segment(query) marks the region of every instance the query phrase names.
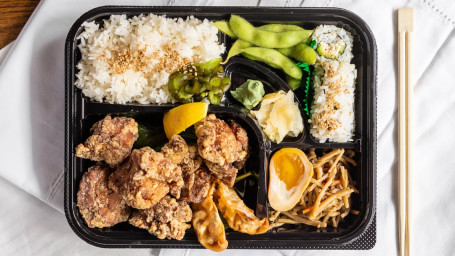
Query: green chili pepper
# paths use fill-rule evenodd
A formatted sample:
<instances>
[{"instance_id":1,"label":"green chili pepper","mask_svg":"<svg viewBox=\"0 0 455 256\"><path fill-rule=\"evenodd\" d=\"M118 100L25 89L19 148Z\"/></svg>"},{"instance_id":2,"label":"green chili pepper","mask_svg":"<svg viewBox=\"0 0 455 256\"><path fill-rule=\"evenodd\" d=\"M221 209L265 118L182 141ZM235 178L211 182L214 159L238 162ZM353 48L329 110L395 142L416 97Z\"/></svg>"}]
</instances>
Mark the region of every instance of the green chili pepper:
<instances>
[{"instance_id":1,"label":"green chili pepper","mask_svg":"<svg viewBox=\"0 0 455 256\"><path fill-rule=\"evenodd\" d=\"M220 95L220 92L217 90L210 90L208 94L208 100L209 100L211 104L218 105L220 104L222 96L222 92Z\"/></svg>"},{"instance_id":2,"label":"green chili pepper","mask_svg":"<svg viewBox=\"0 0 455 256\"><path fill-rule=\"evenodd\" d=\"M185 89L188 85L189 87L189 82L185 78L189 77L185 74L177 72L177 73L172 74L169 78L168 85L168 89L171 94L171 96L175 98L177 100L184 103L191 102L191 98L193 95L186 92L185 93Z\"/></svg>"},{"instance_id":3,"label":"green chili pepper","mask_svg":"<svg viewBox=\"0 0 455 256\"><path fill-rule=\"evenodd\" d=\"M228 77L224 77L221 82L221 86L219 87L224 91L222 92L226 92L228 89L229 91L229 89L231 85L231 79Z\"/></svg>"},{"instance_id":4,"label":"green chili pepper","mask_svg":"<svg viewBox=\"0 0 455 256\"><path fill-rule=\"evenodd\" d=\"M185 86L185 90L184 90L185 92L190 94L194 94L198 93L199 89L200 91L201 86L197 79L193 79L192 82L192 86L189 85L189 84Z\"/></svg>"},{"instance_id":5,"label":"green chili pepper","mask_svg":"<svg viewBox=\"0 0 455 256\"><path fill-rule=\"evenodd\" d=\"M212 77L210 81L210 86L211 84L212 88L216 88L219 87L221 82L219 78L217 77Z\"/></svg>"},{"instance_id":6,"label":"green chili pepper","mask_svg":"<svg viewBox=\"0 0 455 256\"><path fill-rule=\"evenodd\" d=\"M222 59L220 58L214 58L216 59L212 59L204 63L201 63L195 64L195 66L200 68L204 74L205 75L210 75L212 70L213 70L219 66ZM206 71L210 73L206 74L205 73Z\"/></svg>"},{"instance_id":7,"label":"green chili pepper","mask_svg":"<svg viewBox=\"0 0 455 256\"><path fill-rule=\"evenodd\" d=\"M176 72L169 77L168 88L173 98L180 102L184 103L193 101L193 97L198 100L201 100L205 97L210 96L209 101L213 104L218 105L222 98L224 91L228 90L230 86L230 78L224 76L224 70L222 66L220 66L221 58L213 59L207 62L195 64L194 68Z\"/></svg>"}]
</instances>

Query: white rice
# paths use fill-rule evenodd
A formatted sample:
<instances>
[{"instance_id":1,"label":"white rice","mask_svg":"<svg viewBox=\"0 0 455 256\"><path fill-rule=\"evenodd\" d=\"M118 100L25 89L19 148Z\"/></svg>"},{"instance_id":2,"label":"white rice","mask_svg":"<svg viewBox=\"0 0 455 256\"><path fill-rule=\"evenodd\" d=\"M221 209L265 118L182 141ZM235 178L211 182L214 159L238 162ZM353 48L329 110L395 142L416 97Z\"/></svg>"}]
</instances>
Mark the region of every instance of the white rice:
<instances>
[{"instance_id":1,"label":"white rice","mask_svg":"<svg viewBox=\"0 0 455 256\"><path fill-rule=\"evenodd\" d=\"M130 102L137 102L142 104L175 102L168 91L167 84L169 76L185 62L195 63L207 61L214 58L218 58L225 50L224 45L218 43L217 28L209 21L205 19L201 21L191 16L186 19L173 19L151 14L147 16L141 15L127 19L126 15L112 15L108 20L104 20L102 27L94 22L86 22L82 25L85 29L78 37L80 41L79 47L82 57L76 67L80 70L76 75L77 79L75 85L82 90L84 95L95 101L124 104ZM119 72L113 70L112 60L127 50L132 58L137 57L142 67L138 68L133 65ZM176 58L167 58L166 52L162 47L171 46L172 50L178 53ZM163 65L170 68L166 69L159 68Z\"/></svg>"},{"instance_id":2,"label":"white rice","mask_svg":"<svg viewBox=\"0 0 455 256\"><path fill-rule=\"evenodd\" d=\"M354 109L354 99L355 81L357 74L354 64L350 64L346 62L341 62L334 60L327 60L322 62L316 63L315 68L314 85L313 83L314 93L314 99L311 107L310 132L312 136L322 143L327 141L334 142L343 142L352 141L355 126Z\"/></svg>"},{"instance_id":3,"label":"white rice","mask_svg":"<svg viewBox=\"0 0 455 256\"><path fill-rule=\"evenodd\" d=\"M353 39L352 35L347 31L342 28L337 27L333 25L321 25L317 26L312 34L312 40L316 40L317 43L323 42L328 43L335 43L339 40L345 41L344 42L346 46L343 53L335 59L337 60L349 63L353 57L352 51ZM327 59L327 58L318 55L322 62Z\"/></svg>"}]
</instances>

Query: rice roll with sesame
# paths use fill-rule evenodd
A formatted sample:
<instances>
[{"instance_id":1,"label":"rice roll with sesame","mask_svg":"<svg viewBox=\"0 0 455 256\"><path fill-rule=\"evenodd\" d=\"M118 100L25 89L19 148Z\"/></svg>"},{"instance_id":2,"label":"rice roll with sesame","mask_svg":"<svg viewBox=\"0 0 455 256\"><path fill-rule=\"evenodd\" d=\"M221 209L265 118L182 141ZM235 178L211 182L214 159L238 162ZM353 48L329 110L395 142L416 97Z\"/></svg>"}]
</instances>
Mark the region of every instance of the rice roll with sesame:
<instances>
[{"instance_id":1,"label":"rice roll with sesame","mask_svg":"<svg viewBox=\"0 0 455 256\"><path fill-rule=\"evenodd\" d=\"M351 34L342 28L337 27L333 25L321 25L316 27L311 37L312 41L312 46L318 54L320 59L333 59L349 63L353 57L352 52L353 38Z\"/></svg>"},{"instance_id":2,"label":"rice roll with sesame","mask_svg":"<svg viewBox=\"0 0 455 256\"><path fill-rule=\"evenodd\" d=\"M325 61L316 63L315 67L313 88L314 92L313 102L311 107L309 125L310 123L310 132L313 137L321 143L328 142L345 142L352 141L355 126L354 111L354 99L355 81L357 74L354 64L332 60Z\"/></svg>"}]
</instances>

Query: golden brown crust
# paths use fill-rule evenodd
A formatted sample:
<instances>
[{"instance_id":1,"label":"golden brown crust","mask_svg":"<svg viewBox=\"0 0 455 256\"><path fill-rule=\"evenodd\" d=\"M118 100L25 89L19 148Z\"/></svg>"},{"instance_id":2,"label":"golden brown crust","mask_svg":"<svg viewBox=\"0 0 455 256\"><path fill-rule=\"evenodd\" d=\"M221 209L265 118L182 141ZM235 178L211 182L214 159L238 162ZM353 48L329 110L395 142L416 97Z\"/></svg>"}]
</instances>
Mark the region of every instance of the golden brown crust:
<instances>
[{"instance_id":1,"label":"golden brown crust","mask_svg":"<svg viewBox=\"0 0 455 256\"><path fill-rule=\"evenodd\" d=\"M243 156L236 160L233 164L235 168L240 169L244 166L247 159L249 155L249 142L247 133L239 124L232 120L229 120L229 126L233 132L237 140L241 145L242 146L242 150L247 153L240 155Z\"/></svg>"},{"instance_id":2,"label":"golden brown crust","mask_svg":"<svg viewBox=\"0 0 455 256\"><path fill-rule=\"evenodd\" d=\"M184 177L184 185L182 188L182 194L180 199L186 201L195 203L199 203L203 201L207 197L208 191L210 187L211 175L205 166L201 166L199 169L192 173L186 174Z\"/></svg>"},{"instance_id":3,"label":"golden brown crust","mask_svg":"<svg viewBox=\"0 0 455 256\"><path fill-rule=\"evenodd\" d=\"M222 222L215 204L213 200L213 193L215 189L216 183L212 181L212 183L207 196L201 203L193 203L192 206L193 212L193 216L192 220L193 226L199 241L204 247L213 251L218 252L225 250L228 246L228 242L226 238L225 233L223 222Z\"/></svg>"},{"instance_id":4,"label":"golden brown crust","mask_svg":"<svg viewBox=\"0 0 455 256\"><path fill-rule=\"evenodd\" d=\"M182 163L187 158L189 158L189 149L187 144L183 138L179 135L173 135L167 144L166 144L161 148L161 152L164 156L165 157L172 161L173 163L178 164Z\"/></svg>"},{"instance_id":5,"label":"golden brown crust","mask_svg":"<svg viewBox=\"0 0 455 256\"><path fill-rule=\"evenodd\" d=\"M84 173L79 186L79 190L77 194L77 205L82 216L90 228L99 227L97 228L109 227L127 220L130 212L130 208L126 204L122 197L108 188L108 179L111 169L107 166L98 163L97 165L90 167L86 173Z\"/></svg>"},{"instance_id":6,"label":"golden brown crust","mask_svg":"<svg viewBox=\"0 0 455 256\"><path fill-rule=\"evenodd\" d=\"M198 152L201 157L209 161L223 166L226 162L231 163L246 156L246 152L243 151L241 143L236 139L235 135L229 126L224 121L217 118L214 114L210 114L205 118L195 124L195 129L198 140Z\"/></svg>"},{"instance_id":7,"label":"golden brown crust","mask_svg":"<svg viewBox=\"0 0 455 256\"><path fill-rule=\"evenodd\" d=\"M182 173L180 167L174 164L159 153L148 147L140 149L135 149L127 160L123 162L109 178L109 187L122 195L128 205L138 209L147 209L154 205L170 191L180 190L183 185Z\"/></svg>"},{"instance_id":8,"label":"golden brown crust","mask_svg":"<svg viewBox=\"0 0 455 256\"><path fill-rule=\"evenodd\" d=\"M161 152L165 158L169 159L173 163L181 167L184 182L188 182L188 178L194 177L194 172L201 166L202 160L197 154L196 146L188 146L184 139L179 135L173 135L167 144L166 144L161 148ZM178 200L181 196L183 184L177 183L171 183L170 191Z\"/></svg>"},{"instance_id":9,"label":"golden brown crust","mask_svg":"<svg viewBox=\"0 0 455 256\"><path fill-rule=\"evenodd\" d=\"M124 160L130 153L134 143L138 137L138 125L133 118L119 117L112 118L109 114L105 118L94 124L90 131L91 135L84 143L77 146L75 150L75 156L96 161L104 161L113 168Z\"/></svg>"},{"instance_id":10,"label":"golden brown crust","mask_svg":"<svg viewBox=\"0 0 455 256\"><path fill-rule=\"evenodd\" d=\"M186 230L192 226L186 223L192 220L192 212L190 207L187 202L181 201L177 201L169 196L165 196L154 206L148 209L135 211L129 221L130 224L137 227L145 229L160 239L175 239L179 240L183 239Z\"/></svg>"},{"instance_id":11,"label":"golden brown crust","mask_svg":"<svg viewBox=\"0 0 455 256\"><path fill-rule=\"evenodd\" d=\"M217 118L214 114L210 114L205 118L195 124L195 130L198 138L197 142L198 146L198 152L202 158L206 160L207 167L216 177L224 182L229 186L232 186L235 180L238 169L234 166L243 167L248 156L249 149L248 142L248 137L246 132L242 127L232 120L229 121L229 125L225 122Z\"/></svg>"},{"instance_id":12,"label":"golden brown crust","mask_svg":"<svg viewBox=\"0 0 455 256\"><path fill-rule=\"evenodd\" d=\"M206 164L208 168L214 176L221 180L224 183L230 187L234 186L236 175L237 177L238 170L233 165L229 163L225 163L225 164L221 166L221 165L207 161L206 160Z\"/></svg>"},{"instance_id":13,"label":"golden brown crust","mask_svg":"<svg viewBox=\"0 0 455 256\"><path fill-rule=\"evenodd\" d=\"M233 230L252 235L261 234L267 232L269 225L268 219L264 217L261 221L254 215L254 211L246 206L243 201L237 194L234 189L229 187L218 181L218 187L214 194L214 198L217 206L220 211L227 222L230 228L234 229Z\"/></svg>"}]
</instances>

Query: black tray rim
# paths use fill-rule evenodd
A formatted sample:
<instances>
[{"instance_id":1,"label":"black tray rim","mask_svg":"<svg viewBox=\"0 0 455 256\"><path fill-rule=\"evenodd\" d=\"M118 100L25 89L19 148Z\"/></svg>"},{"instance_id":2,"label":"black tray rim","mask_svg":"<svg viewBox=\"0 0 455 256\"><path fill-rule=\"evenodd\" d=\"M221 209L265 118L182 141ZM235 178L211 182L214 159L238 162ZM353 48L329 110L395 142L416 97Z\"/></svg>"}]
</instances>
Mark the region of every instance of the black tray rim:
<instances>
[{"instance_id":1,"label":"black tray rim","mask_svg":"<svg viewBox=\"0 0 455 256\"><path fill-rule=\"evenodd\" d=\"M354 13L346 9L334 7L254 7L244 6L240 7L224 6L138 6L116 5L107 5L94 8L86 12L75 21L69 32L65 42L65 161L64 170L65 174L64 201L64 211L68 222L73 231L82 239L92 245L104 248L204 248L199 244L182 244L180 240L167 244L136 243L126 244L112 243L90 240L94 237L86 237L78 228L74 222L74 216L70 213L68 198L68 190L70 179L68 174L69 160L72 150L68 147L69 137L71 133L69 105L73 105L69 81L71 81L70 73L71 60L72 52L70 48L74 39L75 33L84 21L94 16L108 12L124 13L131 11L146 13L172 11L177 14L176 10L183 12L193 11L194 13L206 11L233 13L240 13L253 10L269 14L278 14L282 11L287 11L291 13L304 10L317 12L321 11L329 14L334 13L341 16L347 16L365 31L371 45L370 55L374 56L371 65L372 76L369 81L371 85L370 105L368 109L373 125L367 128L371 134L370 146L371 148L369 156L371 160L367 165L372 168L373 172L372 176L368 183L371 187L371 202L368 206L368 211L366 219L357 229L344 237L330 240L308 240L304 241L296 240L267 240L267 245L263 245L265 240L229 241L229 249L363 249L358 247L353 248L349 245L355 242L369 230L376 213L376 202L377 150L377 129L376 125L377 115L377 46L375 38L371 30L364 20ZM375 245L365 248L370 249Z\"/></svg>"}]
</instances>

